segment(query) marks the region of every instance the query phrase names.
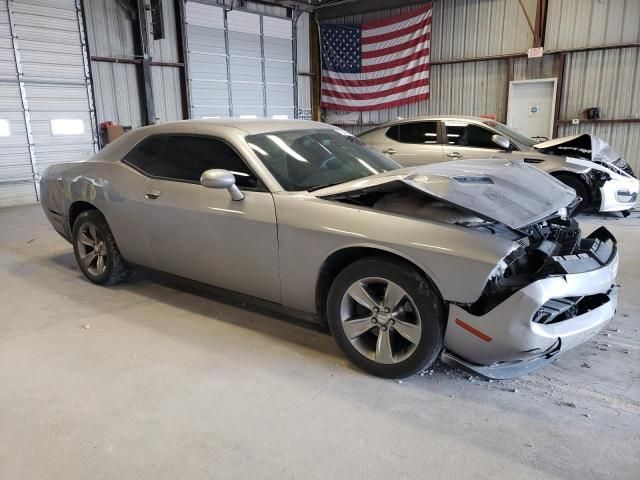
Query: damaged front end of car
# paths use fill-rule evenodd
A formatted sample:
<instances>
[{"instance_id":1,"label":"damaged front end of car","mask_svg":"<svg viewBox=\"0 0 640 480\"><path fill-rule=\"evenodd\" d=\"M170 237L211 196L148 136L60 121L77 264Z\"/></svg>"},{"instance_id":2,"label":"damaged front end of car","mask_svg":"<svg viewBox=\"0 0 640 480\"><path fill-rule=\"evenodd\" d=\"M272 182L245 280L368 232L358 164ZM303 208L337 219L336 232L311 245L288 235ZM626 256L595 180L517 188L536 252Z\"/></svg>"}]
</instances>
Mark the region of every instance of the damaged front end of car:
<instances>
[{"instance_id":1,"label":"damaged front end of car","mask_svg":"<svg viewBox=\"0 0 640 480\"><path fill-rule=\"evenodd\" d=\"M600 330L614 316L617 299L617 288L615 281L618 265L617 245L614 236L603 226L583 239L575 220L554 218L529 227L522 237L515 242L519 245L502 260L501 266L489 280L479 300L472 304L451 304L445 338L446 351L442 359L490 378L509 378L529 372L555 359L558 354L582 343Z\"/></svg>"},{"instance_id":2,"label":"damaged front end of car","mask_svg":"<svg viewBox=\"0 0 640 480\"><path fill-rule=\"evenodd\" d=\"M638 197L639 184L631 166L607 142L600 138L589 134L581 134L572 136L562 137L537 144L533 147L542 153L566 157L567 163L589 168L588 172L581 174L582 179L589 189L593 205L601 212L624 211L634 207Z\"/></svg>"},{"instance_id":3,"label":"damaged front end of car","mask_svg":"<svg viewBox=\"0 0 640 480\"><path fill-rule=\"evenodd\" d=\"M479 240L485 242L487 237L512 245L488 276L481 293L473 303L462 303L445 298L449 308L442 359L486 377L500 379L522 375L555 359L558 354L584 342L602 328L614 316L617 299L616 277L618 265L617 243L612 234L602 226L584 238L577 222L570 215L580 201L574 192L550 176L523 163L494 160L489 162L452 162L387 174L329 191L323 198L452 226L482 236Z\"/></svg>"}]
</instances>

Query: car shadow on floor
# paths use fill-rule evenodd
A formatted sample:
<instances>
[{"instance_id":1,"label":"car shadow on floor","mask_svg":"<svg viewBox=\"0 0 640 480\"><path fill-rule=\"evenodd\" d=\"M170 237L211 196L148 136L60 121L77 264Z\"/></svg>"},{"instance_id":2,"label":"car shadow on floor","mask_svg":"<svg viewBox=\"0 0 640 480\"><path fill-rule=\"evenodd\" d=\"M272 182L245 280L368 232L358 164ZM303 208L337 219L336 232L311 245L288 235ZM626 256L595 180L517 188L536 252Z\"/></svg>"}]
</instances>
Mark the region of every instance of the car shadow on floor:
<instances>
[{"instance_id":1,"label":"car shadow on floor","mask_svg":"<svg viewBox=\"0 0 640 480\"><path fill-rule=\"evenodd\" d=\"M68 274L69 270L74 270L73 281L65 283L65 287L50 284L50 288L61 288L68 289L71 282L78 289L94 289L95 294L100 295L99 289L104 289L107 297L101 311L96 311L96 315L113 312L112 306L120 294L125 294L130 299L132 294L158 304L162 304L188 312L245 328L300 347L309 348L320 354L332 356L334 363L337 358L346 363L333 341L326 325L311 315L298 315L272 303L226 290L160 272L139 268L134 269L130 278L121 284L105 287L91 284L83 275L77 265L73 252L56 252L43 258L43 262L53 265ZM171 335L175 335L175 330L171 328ZM76 281L82 284L77 286Z\"/></svg>"}]
</instances>

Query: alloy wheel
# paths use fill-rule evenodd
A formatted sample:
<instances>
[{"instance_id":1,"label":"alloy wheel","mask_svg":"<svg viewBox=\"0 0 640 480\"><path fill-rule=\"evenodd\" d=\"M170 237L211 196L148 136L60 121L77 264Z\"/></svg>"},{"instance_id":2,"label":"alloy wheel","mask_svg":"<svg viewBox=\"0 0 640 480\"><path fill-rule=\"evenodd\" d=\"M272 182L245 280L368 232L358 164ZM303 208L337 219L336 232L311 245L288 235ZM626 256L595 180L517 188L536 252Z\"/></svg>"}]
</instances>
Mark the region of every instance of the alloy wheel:
<instances>
[{"instance_id":1,"label":"alloy wheel","mask_svg":"<svg viewBox=\"0 0 640 480\"><path fill-rule=\"evenodd\" d=\"M85 223L79 230L77 238L77 244L80 260L88 272L92 275L98 277L104 274L107 264L107 249L103 237L99 231L93 224Z\"/></svg>"},{"instance_id":2,"label":"alloy wheel","mask_svg":"<svg viewBox=\"0 0 640 480\"><path fill-rule=\"evenodd\" d=\"M422 322L415 303L404 289L395 283L383 278L367 277L354 282L345 292L342 298L340 309L340 319L344 334L358 352L367 358L378 363L389 364L399 363L408 358L415 351L422 336Z\"/></svg>"}]
</instances>

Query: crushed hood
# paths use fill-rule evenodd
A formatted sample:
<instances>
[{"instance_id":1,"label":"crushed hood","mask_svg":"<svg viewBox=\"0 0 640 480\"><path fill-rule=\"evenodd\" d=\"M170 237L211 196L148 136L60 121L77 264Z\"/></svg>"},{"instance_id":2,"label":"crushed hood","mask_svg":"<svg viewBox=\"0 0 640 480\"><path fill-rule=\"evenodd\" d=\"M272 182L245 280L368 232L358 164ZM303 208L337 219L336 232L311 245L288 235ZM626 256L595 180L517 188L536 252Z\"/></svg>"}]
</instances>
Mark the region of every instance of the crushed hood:
<instances>
[{"instance_id":1,"label":"crushed hood","mask_svg":"<svg viewBox=\"0 0 640 480\"><path fill-rule=\"evenodd\" d=\"M587 159L593 161L605 161L610 163L619 159L620 155L604 140L596 136L589 134L580 134L576 135L558 138L539 143L533 146L538 150L546 153L555 151L569 156Z\"/></svg>"},{"instance_id":2,"label":"crushed hood","mask_svg":"<svg viewBox=\"0 0 640 480\"><path fill-rule=\"evenodd\" d=\"M363 193L367 191L378 190L394 182L402 182L414 189L432 197L457 206L474 213L483 218L499 222L516 229L538 222L556 213L561 209L571 204L576 197L575 192L548 174L519 160L491 159L487 160L468 160L454 161L401 169L375 175L315 191L314 195L324 198Z\"/></svg>"}]
</instances>

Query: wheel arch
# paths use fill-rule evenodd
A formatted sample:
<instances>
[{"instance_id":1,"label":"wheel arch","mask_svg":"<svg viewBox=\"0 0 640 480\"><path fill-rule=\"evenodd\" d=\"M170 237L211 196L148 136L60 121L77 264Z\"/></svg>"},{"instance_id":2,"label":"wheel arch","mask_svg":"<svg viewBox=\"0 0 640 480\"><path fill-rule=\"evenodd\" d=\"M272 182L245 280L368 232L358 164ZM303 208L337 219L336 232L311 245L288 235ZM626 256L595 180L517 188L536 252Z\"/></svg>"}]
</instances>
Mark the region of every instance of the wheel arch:
<instances>
[{"instance_id":1,"label":"wheel arch","mask_svg":"<svg viewBox=\"0 0 640 480\"><path fill-rule=\"evenodd\" d=\"M68 213L68 219L69 231L72 232L75 221L80 214L86 211L92 210L96 210L104 216L100 209L93 204L82 200L78 200L71 203Z\"/></svg>"},{"instance_id":2,"label":"wheel arch","mask_svg":"<svg viewBox=\"0 0 640 480\"><path fill-rule=\"evenodd\" d=\"M413 260L397 252L385 249L378 246L366 246L358 245L341 248L329 254L325 259L321 266L316 280L315 297L316 311L321 321L326 323L326 302L322 299L326 299L330 288L338 273L349 265L358 260L369 257L374 257L391 259L402 262L408 266L417 270L432 287L439 297L444 305L444 301L440 289L430 274L421 267Z\"/></svg>"},{"instance_id":3,"label":"wheel arch","mask_svg":"<svg viewBox=\"0 0 640 480\"><path fill-rule=\"evenodd\" d=\"M587 206L592 206L599 201L599 192L589 177L583 173L579 173L569 170L555 170L548 173L557 179L562 181L560 177L569 177L574 179L582 184L587 192L588 198L585 199Z\"/></svg>"}]
</instances>

